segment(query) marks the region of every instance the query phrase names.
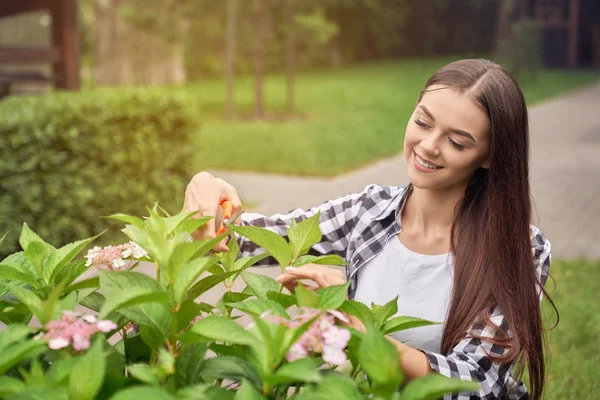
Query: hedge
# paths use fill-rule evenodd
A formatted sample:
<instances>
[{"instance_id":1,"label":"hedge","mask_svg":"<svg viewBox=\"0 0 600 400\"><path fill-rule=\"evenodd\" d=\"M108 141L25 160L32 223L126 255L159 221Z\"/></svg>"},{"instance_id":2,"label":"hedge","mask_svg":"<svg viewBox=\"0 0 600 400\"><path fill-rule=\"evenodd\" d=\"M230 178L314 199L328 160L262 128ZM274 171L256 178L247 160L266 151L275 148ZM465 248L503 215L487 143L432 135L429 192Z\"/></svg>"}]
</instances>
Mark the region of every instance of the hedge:
<instances>
[{"instance_id":1,"label":"hedge","mask_svg":"<svg viewBox=\"0 0 600 400\"><path fill-rule=\"evenodd\" d=\"M177 212L181 207L186 183L190 176L190 143L195 130L194 121L186 112L183 102L173 97L153 93L147 90L116 89L74 93L52 93L42 96L11 97L0 104L0 234L11 231L0 251L4 255L16 250L18 235L24 222L45 239L56 246L99 233L110 226L108 220L99 218L117 212L139 215L145 212L144 208L158 201L169 210Z\"/></svg>"}]
</instances>

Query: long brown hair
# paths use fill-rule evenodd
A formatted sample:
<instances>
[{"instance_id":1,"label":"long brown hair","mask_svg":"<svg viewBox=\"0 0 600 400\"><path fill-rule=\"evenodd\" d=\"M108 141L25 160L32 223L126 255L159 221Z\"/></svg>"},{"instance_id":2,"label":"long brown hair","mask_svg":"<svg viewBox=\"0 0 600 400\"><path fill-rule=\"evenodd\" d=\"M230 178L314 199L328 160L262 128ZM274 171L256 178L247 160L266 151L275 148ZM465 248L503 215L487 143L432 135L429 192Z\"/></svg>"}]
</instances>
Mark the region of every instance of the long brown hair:
<instances>
[{"instance_id":1,"label":"long brown hair","mask_svg":"<svg viewBox=\"0 0 600 400\"><path fill-rule=\"evenodd\" d=\"M451 250L453 254L454 270L453 292L442 339L442 350L446 355L462 339L473 323L486 324L496 330L493 338L478 336L469 331L471 336L505 347L506 351L503 355L489 354L491 361L501 363L517 362L516 376L521 377L526 363L528 367L531 399L540 400L544 385L544 359L541 315L536 287L543 287L537 278L532 257L530 230L531 207L528 174L528 116L524 97L516 81L500 66L489 60L460 60L447 65L436 72L429 80L419 98L433 85L444 85L469 96L485 110L490 121L489 169L480 168L470 180L463 200L458 207L451 235ZM496 327L490 320L489 313L497 305L507 321L507 326Z\"/></svg>"}]
</instances>

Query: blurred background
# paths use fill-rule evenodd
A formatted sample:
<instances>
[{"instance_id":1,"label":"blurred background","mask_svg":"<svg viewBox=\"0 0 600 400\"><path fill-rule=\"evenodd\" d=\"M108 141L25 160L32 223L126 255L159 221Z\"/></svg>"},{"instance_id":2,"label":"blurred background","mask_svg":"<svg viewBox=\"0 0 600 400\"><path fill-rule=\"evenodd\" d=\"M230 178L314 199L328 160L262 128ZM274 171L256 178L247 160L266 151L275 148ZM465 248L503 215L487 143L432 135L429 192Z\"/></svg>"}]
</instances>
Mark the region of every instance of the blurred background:
<instances>
[{"instance_id":1,"label":"blurred background","mask_svg":"<svg viewBox=\"0 0 600 400\"><path fill-rule=\"evenodd\" d=\"M172 213L181 210L186 184L196 172L207 169L236 186L248 211L271 213L308 206L361 189L368 183L399 185L407 183L401 151L405 127L420 91L431 74L449 62L463 58L485 57L500 63L519 80L531 113L531 180L536 220L553 244L553 278L547 285L562 315L559 327L549 332L548 399L593 399L600 389L600 354L592 343L600 333L600 306L596 298L600 287L600 201L600 119L600 2L596 0L9 0L0 1L0 232L10 232L0 252L5 255L19 250L18 237L23 221L56 247L107 230L98 244L124 242L118 226L100 217L119 212L145 216L144 207L158 202ZM548 314L548 328L554 324L555 316Z\"/></svg>"}]
</instances>

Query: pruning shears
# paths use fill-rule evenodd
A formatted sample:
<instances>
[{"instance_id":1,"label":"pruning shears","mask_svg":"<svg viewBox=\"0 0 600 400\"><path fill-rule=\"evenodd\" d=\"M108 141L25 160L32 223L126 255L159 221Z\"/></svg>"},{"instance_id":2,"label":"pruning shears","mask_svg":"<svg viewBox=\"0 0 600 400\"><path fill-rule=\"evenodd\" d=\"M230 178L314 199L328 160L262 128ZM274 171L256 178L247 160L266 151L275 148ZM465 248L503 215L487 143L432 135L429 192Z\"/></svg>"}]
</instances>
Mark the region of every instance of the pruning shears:
<instances>
[{"instance_id":1,"label":"pruning shears","mask_svg":"<svg viewBox=\"0 0 600 400\"><path fill-rule=\"evenodd\" d=\"M226 231L226 225L233 222L243 213L243 209L241 209L235 213L233 213L233 206L232 202L225 198L222 198L219 202L219 207L217 210L217 214L215 218L216 235L220 235Z\"/></svg>"}]
</instances>

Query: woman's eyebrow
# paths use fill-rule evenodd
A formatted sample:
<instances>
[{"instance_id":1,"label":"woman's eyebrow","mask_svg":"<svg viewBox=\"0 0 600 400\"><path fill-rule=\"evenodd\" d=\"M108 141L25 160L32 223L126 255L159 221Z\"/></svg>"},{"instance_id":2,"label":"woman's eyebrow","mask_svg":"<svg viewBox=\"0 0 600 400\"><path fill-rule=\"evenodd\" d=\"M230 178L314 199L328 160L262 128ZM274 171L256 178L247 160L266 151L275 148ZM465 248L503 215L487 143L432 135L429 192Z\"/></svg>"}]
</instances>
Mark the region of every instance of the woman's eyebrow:
<instances>
[{"instance_id":1,"label":"woman's eyebrow","mask_svg":"<svg viewBox=\"0 0 600 400\"><path fill-rule=\"evenodd\" d=\"M474 142L476 142L473 136L469 133L463 130L457 129L450 129L450 131L469 139L473 141ZM425 105L419 105L419 108L421 108L425 114L435 122L435 118Z\"/></svg>"}]
</instances>

